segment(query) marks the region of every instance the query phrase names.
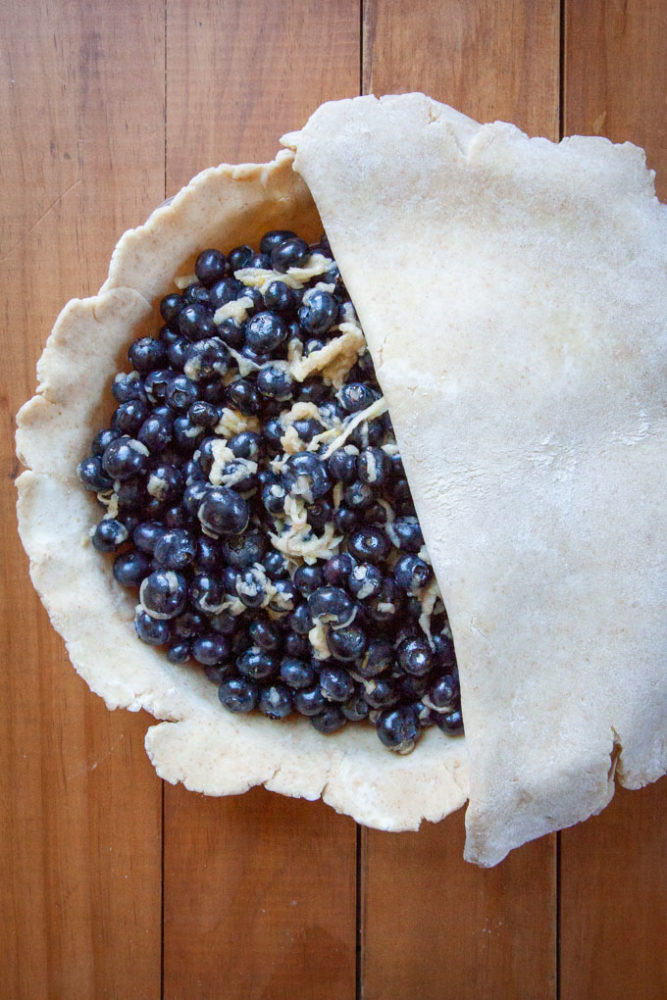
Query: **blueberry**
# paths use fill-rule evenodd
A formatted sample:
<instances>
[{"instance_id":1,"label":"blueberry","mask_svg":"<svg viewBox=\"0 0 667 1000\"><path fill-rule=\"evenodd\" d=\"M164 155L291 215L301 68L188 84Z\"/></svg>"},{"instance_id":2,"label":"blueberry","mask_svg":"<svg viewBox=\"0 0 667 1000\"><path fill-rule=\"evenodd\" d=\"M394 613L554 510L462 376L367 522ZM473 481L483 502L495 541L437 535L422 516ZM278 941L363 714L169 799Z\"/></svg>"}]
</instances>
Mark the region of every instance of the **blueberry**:
<instances>
[{"instance_id":1,"label":"blueberry","mask_svg":"<svg viewBox=\"0 0 667 1000\"><path fill-rule=\"evenodd\" d=\"M341 709L332 704L319 714L311 718L311 723L318 732L327 735L331 734L343 728L347 720Z\"/></svg>"},{"instance_id":2,"label":"blueberry","mask_svg":"<svg viewBox=\"0 0 667 1000\"><path fill-rule=\"evenodd\" d=\"M376 722L376 731L380 740L384 746L399 753L408 753L413 749L419 734L419 727L416 712L412 707L403 705L381 712Z\"/></svg>"},{"instance_id":3,"label":"blueberry","mask_svg":"<svg viewBox=\"0 0 667 1000\"><path fill-rule=\"evenodd\" d=\"M208 623L211 630L217 633L228 636L233 636L239 623L239 619L228 611L222 611L218 613L208 616Z\"/></svg>"},{"instance_id":4,"label":"blueberry","mask_svg":"<svg viewBox=\"0 0 667 1000\"><path fill-rule=\"evenodd\" d=\"M154 550L154 557L156 562L168 569L181 570L193 562L197 554L197 542L191 533L181 528L164 533L157 541Z\"/></svg>"},{"instance_id":5,"label":"blueberry","mask_svg":"<svg viewBox=\"0 0 667 1000\"><path fill-rule=\"evenodd\" d=\"M227 277L218 281L209 288L209 297L211 306L215 311L222 306L241 297L245 290L243 284L235 278Z\"/></svg>"},{"instance_id":6,"label":"blueberry","mask_svg":"<svg viewBox=\"0 0 667 1000\"><path fill-rule=\"evenodd\" d=\"M327 701L341 703L347 701L353 694L355 690L354 682L345 669L342 667L334 665L326 665L321 668L319 682L322 693Z\"/></svg>"},{"instance_id":7,"label":"blueberry","mask_svg":"<svg viewBox=\"0 0 667 1000\"><path fill-rule=\"evenodd\" d=\"M192 645L192 654L199 664L214 666L222 663L229 657L229 642L223 635L217 634L198 637Z\"/></svg>"},{"instance_id":8,"label":"blueberry","mask_svg":"<svg viewBox=\"0 0 667 1000\"><path fill-rule=\"evenodd\" d=\"M266 444L274 451L282 451L281 439L285 433L285 429L278 419L269 419L263 425L263 437Z\"/></svg>"},{"instance_id":9,"label":"blueberry","mask_svg":"<svg viewBox=\"0 0 667 1000\"><path fill-rule=\"evenodd\" d=\"M275 720L284 718L291 714L292 710L292 697L289 688L282 684L272 684L261 689L258 707L261 713L269 718Z\"/></svg>"},{"instance_id":10,"label":"blueberry","mask_svg":"<svg viewBox=\"0 0 667 1000\"><path fill-rule=\"evenodd\" d=\"M348 701L341 706L341 711L347 720L353 722L359 722L368 717L370 709L368 704L361 695L355 693Z\"/></svg>"},{"instance_id":11,"label":"blueberry","mask_svg":"<svg viewBox=\"0 0 667 1000\"><path fill-rule=\"evenodd\" d=\"M249 347L260 354L264 354L274 351L287 337L287 328L283 320L277 313L269 311L262 311L257 313L247 321L245 333L246 343Z\"/></svg>"},{"instance_id":12,"label":"blueberry","mask_svg":"<svg viewBox=\"0 0 667 1000\"><path fill-rule=\"evenodd\" d=\"M407 593L413 593L426 585L432 577L432 571L429 565L415 555L409 554L400 558L394 568L394 578L398 586Z\"/></svg>"},{"instance_id":13,"label":"blueberry","mask_svg":"<svg viewBox=\"0 0 667 1000\"><path fill-rule=\"evenodd\" d=\"M170 643L166 655L168 660L173 663L181 664L185 663L190 659L191 653L191 644L186 640L178 640Z\"/></svg>"},{"instance_id":14,"label":"blueberry","mask_svg":"<svg viewBox=\"0 0 667 1000\"><path fill-rule=\"evenodd\" d=\"M331 624L335 626L341 626L349 624L354 616L355 610L355 604L348 594L340 587L324 586L313 592L308 599L308 606L314 619L323 624Z\"/></svg>"},{"instance_id":15,"label":"blueberry","mask_svg":"<svg viewBox=\"0 0 667 1000\"><path fill-rule=\"evenodd\" d=\"M296 711L305 716L310 717L314 717L327 708L328 703L321 691L319 684L315 684L314 686L297 690L293 698L293 703Z\"/></svg>"},{"instance_id":16,"label":"blueberry","mask_svg":"<svg viewBox=\"0 0 667 1000\"><path fill-rule=\"evenodd\" d=\"M394 705L399 701L400 693L398 686L394 680L390 678L381 676L368 681L365 689L364 698L372 709L381 709L390 707Z\"/></svg>"},{"instance_id":17,"label":"blueberry","mask_svg":"<svg viewBox=\"0 0 667 1000\"><path fill-rule=\"evenodd\" d=\"M208 573L198 573L193 576L189 589L190 602L196 610L206 613L215 613L219 611L224 598L223 587L219 578Z\"/></svg>"},{"instance_id":18,"label":"blueberry","mask_svg":"<svg viewBox=\"0 0 667 1000\"><path fill-rule=\"evenodd\" d=\"M308 507L307 514L307 522L315 531L320 532L324 531L328 523L332 522L333 516L333 509L330 503L324 499L316 500L316 501Z\"/></svg>"},{"instance_id":19,"label":"blueberry","mask_svg":"<svg viewBox=\"0 0 667 1000\"><path fill-rule=\"evenodd\" d=\"M135 475L141 474L145 471L147 464L148 449L141 442L124 435L111 442L105 451L102 460L102 465L105 473L113 479L123 480Z\"/></svg>"},{"instance_id":20,"label":"blueberry","mask_svg":"<svg viewBox=\"0 0 667 1000\"><path fill-rule=\"evenodd\" d=\"M442 712L432 713L432 718L435 723L441 730L449 735L461 735L464 730L461 709L455 709L450 712L440 713Z\"/></svg>"},{"instance_id":21,"label":"blueberry","mask_svg":"<svg viewBox=\"0 0 667 1000\"><path fill-rule=\"evenodd\" d=\"M257 685L245 678L233 677L222 681L219 688L219 698L224 707L228 710L237 713L247 713L253 710L257 703L259 695Z\"/></svg>"},{"instance_id":22,"label":"blueberry","mask_svg":"<svg viewBox=\"0 0 667 1000\"><path fill-rule=\"evenodd\" d=\"M356 559L348 553L342 552L326 561L323 567L323 575L328 584L334 586L344 586L347 582L349 575L356 564Z\"/></svg>"},{"instance_id":23,"label":"blueberry","mask_svg":"<svg viewBox=\"0 0 667 1000\"><path fill-rule=\"evenodd\" d=\"M185 454L190 454L196 449L201 438L204 433L204 428L191 422L187 414L181 414L175 417L173 424L173 446Z\"/></svg>"},{"instance_id":24,"label":"blueberry","mask_svg":"<svg viewBox=\"0 0 667 1000\"><path fill-rule=\"evenodd\" d=\"M236 594L244 605L249 608L256 608L262 606L266 597L266 593L264 575L261 569L256 567L250 567L242 571L236 576L235 589Z\"/></svg>"},{"instance_id":25,"label":"blueberry","mask_svg":"<svg viewBox=\"0 0 667 1000\"><path fill-rule=\"evenodd\" d=\"M375 393L367 386L363 383L359 382L349 382L339 391L338 396L341 404L347 413L353 413L359 412L365 409L375 401L376 397Z\"/></svg>"},{"instance_id":26,"label":"blueberry","mask_svg":"<svg viewBox=\"0 0 667 1000\"><path fill-rule=\"evenodd\" d=\"M343 500L345 505L352 510L361 512L371 507L375 500L375 495L371 486L358 480L346 486L343 496Z\"/></svg>"},{"instance_id":27,"label":"blueberry","mask_svg":"<svg viewBox=\"0 0 667 1000\"><path fill-rule=\"evenodd\" d=\"M215 427L220 419L220 408L210 403L203 400L196 400L189 408L187 414L191 424L201 426L207 429L211 429Z\"/></svg>"},{"instance_id":28,"label":"blueberry","mask_svg":"<svg viewBox=\"0 0 667 1000\"><path fill-rule=\"evenodd\" d=\"M160 303L160 313L165 322L170 325L176 322L179 314L185 305L185 301L181 295L177 293L171 293L163 298Z\"/></svg>"},{"instance_id":29,"label":"blueberry","mask_svg":"<svg viewBox=\"0 0 667 1000\"><path fill-rule=\"evenodd\" d=\"M364 605L374 621L385 624L392 621L403 610L404 600L392 577L384 577L380 593L376 596L368 599Z\"/></svg>"},{"instance_id":30,"label":"blueberry","mask_svg":"<svg viewBox=\"0 0 667 1000\"><path fill-rule=\"evenodd\" d=\"M316 435L322 433L325 429L323 424L312 417L295 420L292 425L297 434L302 441L309 444Z\"/></svg>"},{"instance_id":31,"label":"blueberry","mask_svg":"<svg viewBox=\"0 0 667 1000\"><path fill-rule=\"evenodd\" d=\"M272 676L276 673L278 667L278 663L275 657L268 653L256 647L251 646L242 653L236 661L239 672L245 676L253 680L264 680Z\"/></svg>"},{"instance_id":32,"label":"blueberry","mask_svg":"<svg viewBox=\"0 0 667 1000\"><path fill-rule=\"evenodd\" d=\"M279 484L271 484L263 487L261 496L263 505L268 513L275 516L283 514L285 508L286 492L283 486Z\"/></svg>"},{"instance_id":33,"label":"blueberry","mask_svg":"<svg viewBox=\"0 0 667 1000\"><path fill-rule=\"evenodd\" d=\"M299 311L299 321L304 330L313 335L318 336L328 332L337 320L338 310L338 304L331 294L323 290L315 289L307 292L304 296L303 303Z\"/></svg>"},{"instance_id":34,"label":"blueberry","mask_svg":"<svg viewBox=\"0 0 667 1000\"><path fill-rule=\"evenodd\" d=\"M202 527L214 535L239 534L245 530L249 519L249 510L248 503L233 490L225 487L212 487L207 490L198 508L197 515Z\"/></svg>"},{"instance_id":35,"label":"blueberry","mask_svg":"<svg viewBox=\"0 0 667 1000\"><path fill-rule=\"evenodd\" d=\"M186 605L188 596L188 587L185 578L179 573L169 570L156 570L143 580L140 590L140 600L143 607L150 616L159 619L170 619L175 617L183 611Z\"/></svg>"},{"instance_id":36,"label":"blueberry","mask_svg":"<svg viewBox=\"0 0 667 1000\"><path fill-rule=\"evenodd\" d=\"M153 413L147 417L137 432L137 439L152 453L158 453L162 451L171 443L173 434L173 420L169 417Z\"/></svg>"},{"instance_id":37,"label":"blueberry","mask_svg":"<svg viewBox=\"0 0 667 1000\"><path fill-rule=\"evenodd\" d=\"M209 307L211 306L209 289L199 282L195 282L183 289L182 294L186 304L200 304Z\"/></svg>"},{"instance_id":38,"label":"blueberry","mask_svg":"<svg viewBox=\"0 0 667 1000\"><path fill-rule=\"evenodd\" d=\"M202 536L197 539L197 549L195 561L198 570L208 573L214 574L218 568L221 553L219 542L206 536Z\"/></svg>"},{"instance_id":39,"label":"blueberry","mask_svg":"<svg viewBox=\"0 0 667 1000\"><path fill-rule=\"evenodd\" d=\"M393 646L391 642L385 639L374 638L369 640L365 652L355 667L355 672L367 680L378 676L393 666L395 658Z\"/></svg>"},{"instance_id":40,"label":"blueberry","mask_svg":"<svg viewBox=\"0 0 667 1000\"><path fill-rule=\"evenodd\" d=\"M173 376L173 372L168 369L157 369L148 373L144 381L144 388L149 401L155 405L165 402L170 381Z\"/></svg>"},{"instance_id":41,"label":"blueberry","mask_svg":"<svg viewBox=\"0 0 667 1000\"><path fill-rule=\"evenodd\" d=\"M386 454L379 447L369 447L363 449L357 459L357 472L361 482L374 486L382 485L388 479L390 468L390 463Z\"/></svg>"},{"instance_id":42,"label":"blueberry","mask_svg":"<svg viewBox=\"0 0 667 1000\"><path fill-rule=\"evenodd\" d=\"M348 586L352 594L360 600L364 600L367 598L376 596L381 592L383 577L381 572L376 565L368 563L361 563L353 568L348 578Z\"/></svg>"},{"instance_id":43,"label":"blueberry","mask_svg":"<svg viewBox=\"0 0 667 1000\"><path fill-rule=\"evenodd\" d=\"M120 373L116 375L112 384L112 393L115 399L120 403L126 402L132 399L140 399L145 401L146 397L145 384L139 372L132 372L130 373Z\"/></svg>"},{"instance_id":44,"label":"blueberry","mask_svg":"<svg viewBox=\"0 0 667 1000\"><path fill-rule=\"evenodd\" d=\"M302 497L308 503L312 503L323 496L329 491L331 484L324 463L311 452L302 452L291 455L288 459L282 473L282 482L287 491L293 496Z\"/></svg>"},{"instance_id":45,"label":"blueberry","mask_svg":"<svg viewBox=\"0 0 667 1000\"><path fill-rule=\"evenodd\" d=\"M140 640L148 644L157 646L166 644L170 638L170 629L168 621L157 619L151 616L144 610L140 608L135 613L134 624L136 632Z\"/></svg>"},{"instance_id":46,"label":"blueberry","mask_svg":"<svg viewBox=\"0 0 667 1000\"><path fill-rule=\"evenodd\" d=\"M166 401L171 408L177 411L186 411L198 399L198 392L197 385L191 379L184 375L176 375L170 382L167 393Z\"/></svg>"},{"instance_id":47,"label":"blueberry","mask_svg":"<svg viewBox=\"0 0 667 1000\"><path fill-rule=\"evenodd\" d=\"M277 579L274 584L275 591L270 597L268 607L273 611L280 614L293 611L296 605L298 595L293 583L290 579Z\"/></svg>"},{"instance_id":48,"label":"blueberry","mask_svg":"<svg viewBox=\"0 0 667 1000\"><path fill-rule=\"evenodd\" d=\"M178 318L178 329L182 336L190 341L200 341L214 336L217 331L210 310L204 305L196 303L187 305L180 312Z\"/></svg>"},{"instance_id":49,"label":"blueberry","mask_svg":"<svg viewBox=\"0 0 667 1000\"><path fill-rule=\"evenodd\" d=\"M183 474L176 466L160 462L152 467L149 471L149 476L147 486L148 493L153 497L164 503L174 501L181 496L184 485Z\"/></svg>"},{"instance_id":50,"label":"blueberry","mask_svg":"<svg viewBox=\"0 0 667 1000\"><path fill-rule=\"evenodd\" d=\"M172 621L172 633L178 638L186 639L199 637L206 629L206 619L204 615L196 611L190 610L186 610Z\"/></svg>"},{"instance_id":51,"label":"blueberry","mask_svg":"<svg viewBox=\"0 0 667 1000\"><path fill-rule=\"evenodd\" d=\"M305 658L311 656L311 648L309 640L307 636L296 634L298 633L289 631L285 634L284 645L284 652L286 656L291 656L299 658Z\"/></svg>"},{"instance_id":52,"label":"blueberry","mask_svg":"<svg viewBox=\"0 0 667 1000\"><path fill-rule=\"evenodd\" d=\"M261 436L255 432L247 431L242 431L230 438L227 445L236 457L257 460L261 450Z\"/></svg>"},{"instance_id":53,"label":"blueberry","mask_svg":"<svg viewBox=\"0 0 667 1000\"><path fill-rule=\"evenodd\" d=\"M113 489L113 481L104 471L102 463L102 458L98 455L93 455L83 460L77 467L77 474L79 479L86 489L96 492L101 492Z\"/></svg>"},{"instance_id":54,"label":"blueberry","mask_svg":"<svg viewBox=\"0 0 667 1000\"><path fill-rule=\"evenodd\" d=\"M363 630L356 622L339 628L330 629L327 634L327 644L330 651L338 660L349 661L355 660L363 654L367 640Z\"/></svg>"},{"instance_id":55,"label":"blueberry","mask_svg":"<svg viewBox=\"0 0 667 1000\"><path fill-rule=\"evenodd\" d=\"M152 555L157 542L164 532L163 528L159 523L152 521L145 521L138 525L134 530L132 534L132 539L135 545L139 550Z\"/></svg>"},{"instance_id":56,"label":"blueberry","mask_svg":"<svg viewBox=\"0 0 667 1000\"><path fill-rule=\"evenodd\" d=\"M378 527L368 525L361 527L352 533L348 542L350 552L358 559L376 565L382 562L387 556L391 549L391 544L384 530Z\"/></svg>"},{"instance_id":57,"label":"blueberry","mask_svg":"<svg viewBox=\"0 0 667 1000\"><path fill-rule=\"evenodd\" d=\"M307 636L314 624L312 615L307 604L300 604L289 617L289 625L292 630L299 635Z\"/></svg>"},{"instance_id":58,"label":"blueberry","mask_svg":"<svg viewBox=\"0 0 667 1000\"><path fill-rule=\"evenodd\" d=\"M307 597L317 589L323 585L323 576L321 568L315 564L311 566L304 564L296 569L293 577L293 581L297 589L303 596Z\"/></svg>"},{"instance_id":59,"label":"blueberry","mask_svg":"<svg viewBox=\"0 0 667 1000\"><path fill-rule=\"evenodd\" d=\"M271 264L274 269L282 273L286 273L290 267L300 267L304 265L310 256L310 249L308 244L303 240L297 237L290 237L275 245L271 251Z\"/></svg>"},{"instance_id":60,"label":"blueberry","mask_svg":"<svg viewBox=\"0 0 667 1000\"><path fill-rule=\"evenodd\" d=\"M338 534L349 535L357 526L359 521L359 517L358 513L344 506L340 506L335 511L333 515L333 521L334 529Z\"/></svg>"},{"instance_id":61,"label":"blueberry","mask_svg":"<svg viewBox=\"0 0 667 1000\"><path fill-rule=\"evenodd\" d=\"M183 364L184 376L196 383L225 375L229 367L230 356L227 347L219 336L214 336L191 343L187 343Z\"/></svg>"},{"instance_id":62,"label":"blueberry","mask_svg":"<svg viewBox=\"0 0 667 1000\"><path fill-rule=\"evenodd\" d=\"M144 553L135 550L118 555L114 561L113 568L113 574L118 583L127 587L138 587L143 579L150 571L150 561Z\"/></svg>"},{"instance_id":63,"label":"blueberry","mask_svg":"<svg viewBox=\"0 0 667 1000\"><path fill-rule=\"evenodd\" d=\"M458 680L451 674L440 674L430 688L428 694L429 700L436 709L454 708L457 704L460 694Z\"/></svg>"},{"instance_id":64,"label":"blueberry","mask_svg":"<svg viewBox=\"0 0 667 1000\"><path fill-rule=\"evenodd\" d=\"M237 321L230 317L228 317L221 322L217 328L217 332L218 338L228 347L239 351L244 346L245 340L245 335L243 327Z\"/></svg>"},{"instance_id":65,"label":"blueberry","mask_svg":"<svg viewBox=\"0 0 667 1000\"><path fill-rule=\"evenodd\" d=\"M323 339L317 338L310 338L305 341L304 348L304 355L308 356L319 351L323 350L326 345Z\"/></svg>"},{"instance_id":66,"label":"blueberry","mask_svg":"<svg viewBox=\"0 0 667 1000\"><path fill-rule=\"evenodd\" d=\"M180 337L167 347L167 359L169 366L175 369L181 370L186 362L188 348L191 346L189 341L182 337Z\"/></svg>"},{"instance_id":67,"label":"blueberry","mask_svg":"<svg viewBox=\"0 0 667 1000\"><path fill-rule=\"evenodd\" d=\"M433 665L432 653L428 641L424 638L410 638L402 641L397 650L399 664L405 672L415 676L423 676L428 673Z\"/></svg>"},{"instance_id":68,"label":"blueberry","mask_svg":"<svg viewBox=\"0 0 667 1000\"><path fill-rule=\"evenodd\" d=\"M293 392L293 381L291 376L286 369L277 365L270 365L258 371L257 380L257 388L262 395L268 398L284 401L290 398Z\"/></svg>"},{"instance_id":69,"label":"blueberry","mask_svg":"<svg viewBox=\"0 0 667 1000\"><path fill-rule=\"evenodd\" d=\"M265 556L262 561L264 567L267 575L272 580L277 582L288 575L288 563L282 553L272 548Z\"/></svg>"},{"instance_id":70,"label":"blueberry","mask_svg":"<svg viewBox=\"0 0 667 1000\"><path fill-rule=\"evenodd\" d=\"M339 480L348 484L355 480L357 473L357 457L356 453L349 453L343 448L339 448L331 455L327 461L327 470L332 479Z\"/></svg>"},{"instance_id":71,"label":"blueberry","mask_svg":"<svg viewBox=\"0 0 667 1000\"><path fill-rule=\"evenodd\" d=\"M268 652L277 652L282 646L282 634L280 628L268 618L255 618L248 628L248 635L254 645Z\"/></svg>"},{"instance_id":72,"label":"blueberry","mask_svg":"<svg viewBox=\"0 0 667 1000\"><path fill-rule=\"evenodd\" d=\"M264 302L266 309L281 313L290 311L295 307L296 301L295 291L282 281L272 281L266 288L263 295Z\"/></svg>"},{"instance_id":73,"label":"blueberry","mask_svg":"<svg viewBox=\"0 0 667 1000\"><path fill-rule=\"evenodd\" d=\"M280 677L283 682L291 688L295 690L300 690L312 686L315 681L316 673L313 665L295 657L284 657L280 666Z\"/></svg>"},{"instance_id":74,"label":"blueberry","mask_svg":"<svg viewBox=\"0 0 667 1000\"><path fill-rule=\"evenodd\" d=\"M266 232L262 237L260 243L260 251L264 254L271 255L272 251L286 241L296 238L296 233L289 230L282 230L279 229Z\"/></svg>"},{"instance_id":75,"label":"blueberry","mask_svg":"<svg viewBox=\"0 0 667 1000\"><path fill-rule=\"evenodd\" d=\"M227 256L227 261L231 272L245 268L252 257L254 252L251 246L246 244L235 247L231 250Z\"/></svg>"},{"instance_id":76,"label":"blueberry","mask_svg":"<svg viewBox=\"0 0 667 1000\"><path fill-rule=\"evenodd\" d=\"M182 502L182 506L191 516L195 517L202 501L207 494L210 488L206 481L194 481L189 483L183 493Z\"/></svg>"},{"instance_id":77,"label":"blueberry","mask_svg":"<svg viewBox=\"0 0 667 1000\"><path fill-rule=\"evenodd\" d=\"M92 536L92 543L95 549L101 552L113 552L128 539L128 532L126 526L120 521L114 518L105 518L99 522Z\"/></svg>"},{"instance_id":78,"label":"blueberry","mask_svg":"<svg viewBox=\"0 0 667 1000\"><path fill-rule=\"evenodd\" d=\"M453 642L450 637L443 633L434 635L433 640L434 651L439 664L451 668L455 673L456 669L456 656Z\"/></svg>"},{"instance_id":79,"label":"blueberry","mask_svg":"<svg viewBox=\"0 0 667 1000\"><path fill-rule=\"evenodd\" d=\"M261 398L256 388L251 382L244 378L239 378L227 386L226 395L228 404L245 415L252 415L258 413L261 407Z\"/></svg>"},{"instance_id":80,"label":"blueberry","mask_svg":"<svg viewBox=\"0 0 667 1000\"><path fill-rule=\"evenodd\" d=\"M200 282L205 285L210 285L219 280L225 275L227 262L224 254L220 251L216 249L206 249L199 254L195 263L195 273Z\"/></svg>"},{"instance_id":81,"label":"blueberry","mask_svg":"<svg viewBox=\"0 0 667 1000\"><path fill-rule=\"evenodd\" d=\"M109 444L114 440L120 437L120 433L112 429L103 429L98 432L93 439L91 449L93 456L101 458Z\"/></svg>"},{"instance_id":82,"label":"blueberry","mask_svg":"<svg viewBox=\"0 0 667 1000\"><path fill-rule=\"evenodd\" d=\"M264 534L256 529L233 537L225 541L222 546L222 552L227 563L237 569L244 569L262 560L266 546L266 540Z\"/></svg>"}]
</instances>

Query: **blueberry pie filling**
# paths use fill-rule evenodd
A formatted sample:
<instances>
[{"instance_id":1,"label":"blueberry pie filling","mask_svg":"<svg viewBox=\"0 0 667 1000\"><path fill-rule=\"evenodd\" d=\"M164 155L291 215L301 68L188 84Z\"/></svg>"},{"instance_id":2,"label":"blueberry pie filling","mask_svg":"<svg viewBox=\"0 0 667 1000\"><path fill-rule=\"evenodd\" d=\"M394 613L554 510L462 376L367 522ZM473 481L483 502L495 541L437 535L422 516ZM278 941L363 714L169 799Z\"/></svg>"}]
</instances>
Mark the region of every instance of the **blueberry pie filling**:
<instances>
[{"instance_id":1,"label":"blueberry pie filling","mask_svg":"<svg viewBox=\"0 0 667 1000\"><path fill-rule=\"evenodd\" d=\"M433 574L387 410L362 331L326 239L312 246L288 230L273 230L263 235L258 252L244 244L228 252L206 248L196 260L195 274L175 279L178 290L160 300L162 326L157 336L136 339L127 352L133 371L117 373L111 389L118 404L109 426L95 434L90 453L78 466L78 478L106 510L90 537L97 551L114 554L113 575L118 583L139 593L134 625L140 641L163 648L172 663L200 665L218 689L221 704L232 713L260 712L272 720L304 715L320 733L331 734L349 723L372 724L385 748L410 753L423 729L436 725L448 736L463 732L457 666L446 612Z\"/></svg>"}]
</instances>

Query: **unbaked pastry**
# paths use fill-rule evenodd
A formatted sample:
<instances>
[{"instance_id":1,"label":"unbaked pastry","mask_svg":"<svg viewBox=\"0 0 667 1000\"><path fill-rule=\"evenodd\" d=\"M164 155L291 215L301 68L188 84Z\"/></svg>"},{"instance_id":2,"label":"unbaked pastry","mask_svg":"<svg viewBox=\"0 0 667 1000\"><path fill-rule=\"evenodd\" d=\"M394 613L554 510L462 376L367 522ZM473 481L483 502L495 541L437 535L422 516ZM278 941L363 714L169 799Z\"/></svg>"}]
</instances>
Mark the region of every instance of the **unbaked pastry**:
<instances>
[{"instance_id":1,"label":"unbaked pastry","mask_svg":"<svg viewBox=\"0 0 667 1000\"><path fill-rule=\"evenodd\" d=\"M665 513L664 323L665 210L655 199L640 151L598 139L530 140L507 124L480 125L420 95L325 104L302 131L285 139L297 151L294 174L292 152L282 152L272 164L214 168L200 175L141 227L124 235L112 257L109 278L97 296L66 306L39 362L39 393L19 413L18 448L27 470L18 478L20 531L31 560L31 575L78 671L110 707L145 708L164 722L148 730L146 746L160 776L210 794L232 794L262 782L272 790L324 800L363 823L389 830L416 828L423 817L437 821L469 798L467 857L485 865L498 862L513 846L601 810L613 792L613 771L631 788L655 779L664 771ZM135 640L132 602L86 539L96 504L79 486L74 470L106 413L102 400L127 344L149 326L152 305L208 244L228 247L282 225L315 235L320 226L310 187L359 313L389 405L428 546L452 622L462 680L466 740L446 741L430 730L407 758L386 753L371 732L354 726L326 740L305 724L278 726L263 718L230 716L220 710L214 686Z\"/></svg>"}]
</instances>

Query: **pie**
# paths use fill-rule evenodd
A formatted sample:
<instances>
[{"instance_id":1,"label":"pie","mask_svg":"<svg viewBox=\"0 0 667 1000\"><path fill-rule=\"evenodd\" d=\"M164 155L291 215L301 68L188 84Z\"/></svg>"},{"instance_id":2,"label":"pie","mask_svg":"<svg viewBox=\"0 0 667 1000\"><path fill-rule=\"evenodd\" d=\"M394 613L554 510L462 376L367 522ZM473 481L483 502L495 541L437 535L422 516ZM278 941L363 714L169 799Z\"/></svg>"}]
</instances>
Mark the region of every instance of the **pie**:
<instances>
[{"instance_id":1,"label":"pie","mask_svg":"<svg viewBox=\"0 0 667 1000\"><path fill-rule=\"evenodd\" d=\"M325 103L271 164L215 167L199 175L141 227L122 236L98 296L66 305L38 363L39 393L20 411L17 443L26 471L18 478L20 527L34 582L77 670L110 707L145 708L161 721L147 733L146 748L160 776L212 795L233 794L260 783L285 794L318 798L369 826L398 831L440 819L468 800L466 858L493 866L515 846L598 813L612 797L615 778L632 789L658 779L665 771L667 561L664 553L667 420L663 387L667 346L664 316L667 221L640 149L597 138L529 139L510 124L481 125L420 94ZM110 409L104 398L129 342L153 329L155 302L172 290L174 276L190 274L202 248L257 242L264 232L285 227L314 240L322 224L366 335L452 630L459 668L466 737L446 741L431 728L408 756L387 753L367 726L350 726L326 739L302 722L286 726L255 715L227 715L207 679L135 640L133 601L88 541L95 507L76 479L76 468Z\"/></svg>"}]
</instances>

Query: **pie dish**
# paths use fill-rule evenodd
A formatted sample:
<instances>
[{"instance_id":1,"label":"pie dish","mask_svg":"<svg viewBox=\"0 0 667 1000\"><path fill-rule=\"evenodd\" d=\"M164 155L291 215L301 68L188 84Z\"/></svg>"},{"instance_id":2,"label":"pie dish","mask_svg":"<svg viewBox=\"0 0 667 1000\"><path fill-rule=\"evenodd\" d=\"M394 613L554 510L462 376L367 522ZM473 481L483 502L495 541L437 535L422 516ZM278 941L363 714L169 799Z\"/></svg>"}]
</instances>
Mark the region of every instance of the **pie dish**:
<instances>
[{"instance_id":1,"label":"pie dish","mask_svg":"<svg viewBox=\"0 0 667 1000\"><path fill-rule=\"evenodd\" d=\"M239 793L258 783L283 794L318 797L365 824L390 830L415 829L422 819L439 820L468 800L466 858L492 865L521 843L599 812L612 797L615 779L637 788L663 775L667 569L664 553L665 438L664 377L667 343L664 324L666 220L640 150L599 139L531 140L509 124L480 125L421 94L326 103L271 164L216 167L204 172L119 243L99 295L65 306L39 363L39 392L19 413L19 523L34 582L77 670L110 707L145 708L162 722L148 730L146 748L161 777L213 795ZM174 276L189 273L202 247L252 242L268 229L291 228L313 238L323 224L368 340L454 635L461 677L466 739L444 741L428 730L414 754L388 755L368 731L353 726L326 740L305 725L275 726L262 717L221 715L216 692L206 680L136 641L132 624L134 605L86 540L94 520L93 505L76 480L76 467L106 415L103 400L129 342L151 328L156 300L171 290Z\"/></svg>"}]
</instances>

